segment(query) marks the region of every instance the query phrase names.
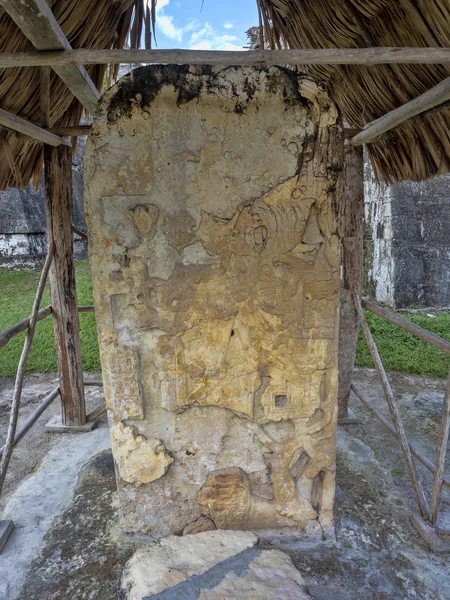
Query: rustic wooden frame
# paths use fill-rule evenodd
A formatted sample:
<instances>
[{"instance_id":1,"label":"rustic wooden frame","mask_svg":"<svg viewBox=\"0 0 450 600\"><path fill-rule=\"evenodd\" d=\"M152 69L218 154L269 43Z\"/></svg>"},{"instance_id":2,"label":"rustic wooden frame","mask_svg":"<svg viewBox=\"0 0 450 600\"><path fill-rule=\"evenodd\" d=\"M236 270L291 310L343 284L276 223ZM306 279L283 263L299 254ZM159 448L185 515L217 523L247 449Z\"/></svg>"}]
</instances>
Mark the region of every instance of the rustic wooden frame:
<instances>
[{"instance_id":1,"label":"rustic wooden frame","mask_svg":"<svg viewBox=\"0 0 450 600\"><path fill-rule=\"evenodd\" d=\"M46 0L0 0L0 4L13 20L26 37L30 40L37 50L44 51L56 50L71 51L71 47ZM83 66L71 64L63 65L49 64L58 75L62 79L69 89L88 111L94 113L100 94Z\"/></svg>"},{"instance_id":2,"label":"rustic wooden frame","mask_svg":"<svg viewBox=\"0 0 450 600\"><path fill-rule=\"evenodd\" d=\"M377 418L388 429L399 439L402 451L408 470L415 494L420 514L413 519L416 527L429 544L433 551L450 551L450 531L439 528L439 512L442 490L444 486L450 489L450 481L445 478L444 471L448 440L450 433L450 369L448 376L443 402L441 424L435 465L418 450L414 444L409 443L396 402L374 340L364 315L363 308L412 334L437 348L446 354L450 354L450 342L433 333L428 331L387 309L367 300L361 300L358 296L354 295L355 308L376 368L381 379L383 390L390 410L393 423L389 422L371 403L353 382L351 388L355 395ZM420 478L413 460L413 455L433 474L433 478L430 509L427 503Z\"/></svg>"}]
</instances>

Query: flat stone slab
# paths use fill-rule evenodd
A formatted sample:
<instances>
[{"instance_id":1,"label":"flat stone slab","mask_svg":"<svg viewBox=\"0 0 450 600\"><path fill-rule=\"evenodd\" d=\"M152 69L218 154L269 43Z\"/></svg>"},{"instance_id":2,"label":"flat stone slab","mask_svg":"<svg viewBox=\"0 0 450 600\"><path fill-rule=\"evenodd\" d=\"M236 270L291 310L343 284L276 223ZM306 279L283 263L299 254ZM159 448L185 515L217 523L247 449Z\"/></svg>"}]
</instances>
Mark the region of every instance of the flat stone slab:
<instances>
[{"instance_id":1,"label":"flat stone slab","mask_svg":"<svg viewBox=\"0 0 450 600\"><path fill-rule=\"evenodd\" d=\"M120 582L117 596L119 600L221 600L225 599L254 600L307 600L313 598L308 593L302 576L292 563L289 556L278 550L261 550L258 546L258 537L250 532L217 530L182 537L170 536L138 550L130 559L124 569Z\"/></svg>"},{"instance_id":2,"label":"flat stone slab","mask_svg":"<svg viewBox=\"0 0 450 600\"><path fill-rule=\"evenodd\" d=\"M56 415L47 422L45 427L47 431L65 433L65 432L70 433L77 432L84 433L92 431L98 424L100 419L99 417L93 419L85 422L85 424L77 426L70 426L62 424L61 417L58 415Z\"/></svg>"},{"instance_id":3,"label":"flat stone slab","mask_svg":"<svg viewBox=\"0 0 450 600\"><path fill-rule=\"evenodd\" d=\"M348 409L346 417L342 417L338 418L338 425L357 424L361 422L359 418L358 418L352 410Z\"/></svg>"}]
</instances>

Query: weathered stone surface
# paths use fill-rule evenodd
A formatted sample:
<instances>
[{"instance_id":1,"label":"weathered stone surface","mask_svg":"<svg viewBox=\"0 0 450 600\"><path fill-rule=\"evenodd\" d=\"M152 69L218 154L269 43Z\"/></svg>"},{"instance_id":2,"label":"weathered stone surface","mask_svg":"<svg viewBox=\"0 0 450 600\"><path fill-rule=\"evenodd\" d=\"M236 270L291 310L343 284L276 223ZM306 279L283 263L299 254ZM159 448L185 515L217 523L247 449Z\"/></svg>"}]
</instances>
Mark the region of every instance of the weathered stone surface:
<instances>
[{"instance_id":1,"label":"weathered stone surface","mask_svg":"<svg viewBox=\"0 0 450 600\"><path fill-rule=\"evenodd\" d=\"M195 534L207 531L216 530L217 528L214 522L210 519L206 517L202 516L194 522L187 525L183 531L183 535Z\"/></svg>"},{"instance_id":2,"label":"weathered stone surface","mask_svg":"<svg viewBox=\"0 0 450 600\"><path fill-rule=\"evenodd\" d=\"M9 188L0 192L0 269L27 269L42 268L47 251L45 200L45 185L43 176L38 190L31 183L24 189ZM73 207L72 222L78 229L85 230L85 222L83 208L83 172L84 138L80 137L77 141L77 149L72 158L72 195ZM74 239L74 253L77 258L86 258L86 243L75 234Z\"/></svg>"},{"instance_id":3,"label":"weathered stone surface","mask_svg":"<svg viewBox=\"0 0 450 600\"><path fill-rule=\"evenodd\" d=\"M217 564L256 546L258 539L254 534L247 532L210 531L191 536L182 537L170 536L137 551L128 562L124 569L120 583L121 597L127 600L141 600L145 597L160 593L168 588L172 587L194 575L201 575Z\"/></svg>"},{"instance_id":4,"label":"weathered stone surface","mask_svg":"<svg viewBox=\"0 0 450 600\"><path fill-rule=\"evenodd\" d=\"M202 589L197 600L223 600L224 598L244 600L306 600L314 598L307 591L304 581L299 571L294 567L288 555L276 550L262 551L258 557L248 563L246 573L228 573L221 583L210 589Z\"/></svg>"},{"instance_id":5,"label":"weathered stone surface","mask_svg":"<svg viewBox=\"0 0 450 600\"><path fill-rule=\"evenodd\" d=\"M378 301L396 308L407 308L413 305L428 307L449 307L450 290L449 257L450 221L450 174L445 174L420 182L406 181L387 186L383 181L377 182L366 155L365 166L365 218L366 222L365 251L366 292Z\"/></svg>"},{"instance_id":6,"label":"weathered stone surface","mask_svg":"<svg viewBox=\"0 0 450 600\"><path fill-rule=\"evenodd\" d=\"M305 584L299 571L295 568L287 555L277 550L260 550L256 547L257 539L254 535L242 532L216 531L181 538L172 536L150 546L138 550L130 559L124 569L120 583L118 597L122 600L176 600L223 600L224 598L244 600L306 600L313 598L307 593Z\"/></svg>"},{"instance_id":7,"label":"weathered stone surface","mask_svg":"<svg viewBox=\"0 0 450 600\"><path fill-rule=\"evenodd\" d=\"M107 405L113 430L113 451L120 476L119 486L124 530L160 536L181 532L203 515L224 529L306 530L319 536L331 528L334 493L339 281L339 242L336 230L336 213L342 165L342 132L337 112L324 90L307 78L281 68L225 68L152 66L136 70L105 94L86 151L86 209L90 238L90 253ZM130 424L148 441L129 452L137 438L130 436ZM174 462L157 453L156 439Z\"/></svg>"},{"instance_id":8,"label":"weathered stone surface","mask_svg":"<svg viewBox=\"0 0 450 600\"><path fill-rule=\"evenodd\" d=\"M115 459L117 464L120 477L126 482L140 484L149 483L163 476L166 472L173 460L167 452L160 440L156 439L148 439L136 433L135 427L131 426L126 426L119 422L110 427L111 439L115 449Z\"/></svg>"}]
</instances>

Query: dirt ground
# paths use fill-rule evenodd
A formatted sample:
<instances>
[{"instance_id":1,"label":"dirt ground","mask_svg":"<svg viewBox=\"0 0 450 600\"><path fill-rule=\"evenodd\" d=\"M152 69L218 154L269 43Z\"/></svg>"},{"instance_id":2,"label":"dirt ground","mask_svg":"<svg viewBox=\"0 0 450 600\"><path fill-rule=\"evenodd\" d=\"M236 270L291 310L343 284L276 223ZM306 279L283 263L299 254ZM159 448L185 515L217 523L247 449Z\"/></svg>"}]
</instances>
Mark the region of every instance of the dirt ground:
<instances>
[{"instance_id":1,"label":"dirt ground","mask_svg":"<svg viewBox=\"0 0 450 600\"><path fill-rule=\"evenodd\" d=\"M21 481L36 470L44 457L53 446L61 439L61 434L46 432L45 426L52 416L60 413L60 403L58 397L43 414L14 450L0 501L0 512L3 508L5 501L10 493L17 488ZM35 373L26 375L20 410L18 428L31 415L45 396L59 385L56 373ZM14 387L14 377L0 377L0 446L2 446L6 437L9 420L10 408ZM88 412L104 403L102 388L86 387L86 406ZM85 382L101 381L101 374L85 374Z\"/></svg>"},{"instance_id":2,"label":"dirt ground","mask_svg":"<svg viewBox=\"0 0 450 600\"><path fill-rule=\"evenodd\" d=\"M318 600L396 600L450 600L450 554L433 555L415 529L411 516L416 510L414 497L398 442L353 396L352 409L360 419L360 424L339 427L338 436L336 515L337 544L323 545L288 552L306 580L311 594ZM113 463L110 451L106 450L95 456L82 468L71 501L62 513L54 520L24 578L24 586L17 598L24 600L114 600L116 592L116 583L124 564L138 544L118 537L118 512ZM408 434L430 460L434 459L445 381L402 374L389 374ZM21 479L32 476L39 468L42 459L62 435L44 432L43 425L59 408L56 403L42 419L41 423L18 446L10 474L9 491L16 489ZM358 369L353 380L387 417L388 411L376 373L369 369ZM40 375L28 381L33 388L24 407L25 414L35 408L37 390L41 395L52 388L55 375ZM11 391L11 382L5 379L0 385L0 436L4 435L7 413L6 408ZM419 466L427 492L431 489L431 475ZM89 391L91 404L99 404L101 390ZM450 493L444 492L442 509L450 511Z\"/></svg>"}]
</instances>

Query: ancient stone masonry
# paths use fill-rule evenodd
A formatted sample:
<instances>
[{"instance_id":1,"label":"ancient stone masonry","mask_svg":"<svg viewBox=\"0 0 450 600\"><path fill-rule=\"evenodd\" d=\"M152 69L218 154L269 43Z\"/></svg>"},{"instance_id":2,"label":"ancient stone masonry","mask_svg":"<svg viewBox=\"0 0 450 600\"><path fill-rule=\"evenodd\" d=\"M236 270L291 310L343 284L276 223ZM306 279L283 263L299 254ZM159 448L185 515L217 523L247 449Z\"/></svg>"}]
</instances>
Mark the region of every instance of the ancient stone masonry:
<instances>
[{"instance_id":1,"label":"ancient stone masonry","mask_svg":"<svg viewBox=\"0 0 450 600\"><path fill-rule=\"evenodd\" d=\"M282 68L208 68L148 66L134 71L104 95L86 150L86 206L102 366L125 531L148 533L155 537L216 528L284 532L322 537L332 531L334 490L340 248L335 226L342 167L342 129L336 109L323 89L314 81Z\"/></svg>"}]
</instances>

